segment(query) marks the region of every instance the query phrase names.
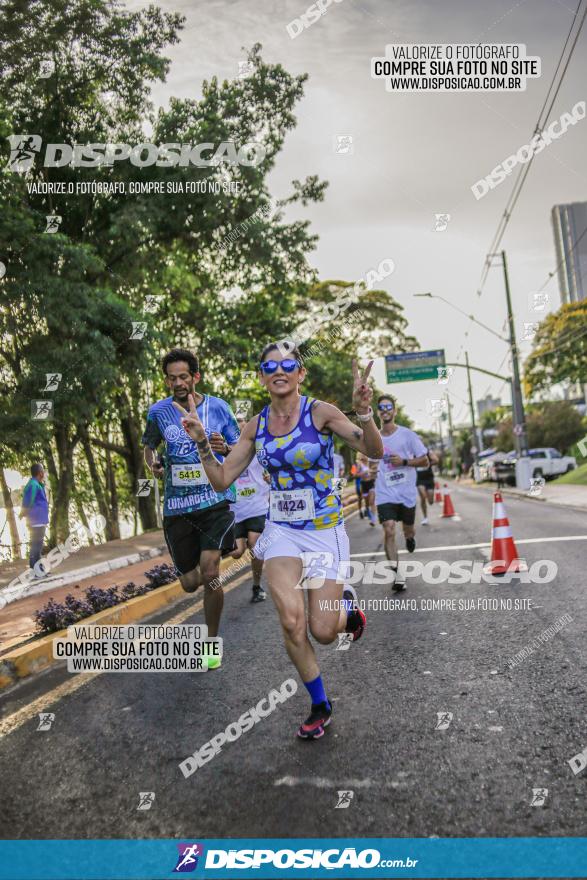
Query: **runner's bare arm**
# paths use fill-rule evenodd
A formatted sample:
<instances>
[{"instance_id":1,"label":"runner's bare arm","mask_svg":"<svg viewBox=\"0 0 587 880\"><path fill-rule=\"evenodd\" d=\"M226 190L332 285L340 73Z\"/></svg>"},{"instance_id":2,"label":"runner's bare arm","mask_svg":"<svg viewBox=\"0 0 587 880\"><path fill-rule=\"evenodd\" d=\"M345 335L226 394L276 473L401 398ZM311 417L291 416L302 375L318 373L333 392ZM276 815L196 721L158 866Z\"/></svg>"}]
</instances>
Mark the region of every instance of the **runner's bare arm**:
<instances>
[{"instance_id":1,"label":"runner's bare arm","mask_svg":"<svg viewBox=\"0 0 587 880\"><path fill-rule=\"evenodd\" d=\"M425 467L429 465L429 459L427 454L418 457L405 459L398 455L392 454L390 457L390 462L396 466Z\"/></svg>"},{"instance_id":2,"label":"runner's bare arm","mask_svg":"<svg viewBox=\"0 0 587 880\"><path fill-rule=\"evenodd\" d=\"M231 450L223 463L217 461L204 428L198 416L194 400L191 394L188 399L189 403L189 412L174 401L174 405L182 413L182 425L192 440L196 442L201 462L212 487L217 491L222 491L228 488L250 463L255 453L255 447L254 443L257 421L257 416L249 421L243 430L237 443Z\"/></svg>"},{"instance_id":3,"label":"runner's bare arm","mask_svg":"<svg viewBox=\"0 0 587 880\"><path fill-rule=\"evenodd\" d=\"M364 428L360 428L355 424L336 407L323 401L316 401L313 405L312 410L315 424L318 430L322 431L326 429L331 431L347 443L351 447L373 459L381 459L383 455L383 445L380 434L373 419L364 424Z\"/></svg>"},{"instance_id":4,"label":"runner's bare arm","mask_svg":"<svg viewBox=\"0 0 587 880\"><path fill-rule=\"evenodd\" d=\"M378 429L373 418L363 423L364 429L355 426L337 407L318 400L313 406L316 427L320 430L329 429L356 450L365 454L372 459L381 459L384 453L382 440ZM352 403L357 414L366 415L371 408L373 390L367 382L374 361L369 362L365 370L361 372L356 361L352 360L353 380Z\"/></svg>"}]
</instances>

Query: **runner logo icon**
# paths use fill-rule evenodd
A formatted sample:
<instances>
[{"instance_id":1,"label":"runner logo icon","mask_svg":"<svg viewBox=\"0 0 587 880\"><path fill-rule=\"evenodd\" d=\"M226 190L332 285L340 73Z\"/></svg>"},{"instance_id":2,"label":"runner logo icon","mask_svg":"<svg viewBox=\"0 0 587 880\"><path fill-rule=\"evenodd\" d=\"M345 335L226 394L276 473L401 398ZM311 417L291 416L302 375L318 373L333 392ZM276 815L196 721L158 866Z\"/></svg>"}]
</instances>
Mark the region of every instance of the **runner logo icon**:
<instances>
[{"instance_id":1,"label":"runner logo icon","mask_svg":"<svg viewBox=\"0 0 587 880\"><path fill-rule=\"evenodd\" d=\"M197 866L199 857L203 856L203 845L192 843L182 843L177 845L179 852L177 863L172 873L184 873L193 872Z\"/></svg>"},{"instance_id":2,"label":"runner logo icon","mask_svg":"<svg viewBox=\"0 0 587 880\"><path fill-rule=\"evenodd\" d=\"M544 788L532 788L533 795L529 806L543 806L545 802L548 795L548 789Z\"/></svg>"}]
</instances>

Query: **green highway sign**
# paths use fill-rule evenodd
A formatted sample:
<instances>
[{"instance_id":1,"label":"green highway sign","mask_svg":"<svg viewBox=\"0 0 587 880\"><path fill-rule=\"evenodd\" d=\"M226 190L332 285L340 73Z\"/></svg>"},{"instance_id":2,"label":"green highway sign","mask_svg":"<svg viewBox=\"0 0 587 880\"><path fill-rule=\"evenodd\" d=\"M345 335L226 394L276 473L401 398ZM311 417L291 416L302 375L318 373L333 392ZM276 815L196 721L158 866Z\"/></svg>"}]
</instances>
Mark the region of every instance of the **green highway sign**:
<instances>
[{"instance_id":1,"label":"green highway sign","mask_svg":"<svg viewBox=\"0 0 587 880\"><path fill-rule=\"evenodd\" d=\"M442 349L422 352L415 352L387 355L385 359L387 382L390 383L413 381L439 378L439 368L445 367L445 353Z\"/></svg>"}]
</instances>

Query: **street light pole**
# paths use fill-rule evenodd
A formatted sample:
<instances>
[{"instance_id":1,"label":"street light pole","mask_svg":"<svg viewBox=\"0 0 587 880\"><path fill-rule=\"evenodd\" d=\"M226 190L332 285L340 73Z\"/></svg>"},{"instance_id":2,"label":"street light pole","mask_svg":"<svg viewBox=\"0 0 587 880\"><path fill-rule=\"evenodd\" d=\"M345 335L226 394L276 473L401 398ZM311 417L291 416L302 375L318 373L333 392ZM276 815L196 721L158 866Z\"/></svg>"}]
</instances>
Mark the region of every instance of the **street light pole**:
<instances>
[{"instance_id":1,"label":"street light pole","mask_svg":"<svg viewBox=\"0 0 587 880\"><path fill-rule=\"evenodd\" d=\"M515 445L518 456L526 456L528 452L528 446L523 399L520 377L519 359L511 297L506 253L504 249L498 254L490 254L489 257L500 257L502 261L506 296L508 326L513 378L512 387L512 399Z\"/></svg>"}]
</instances>

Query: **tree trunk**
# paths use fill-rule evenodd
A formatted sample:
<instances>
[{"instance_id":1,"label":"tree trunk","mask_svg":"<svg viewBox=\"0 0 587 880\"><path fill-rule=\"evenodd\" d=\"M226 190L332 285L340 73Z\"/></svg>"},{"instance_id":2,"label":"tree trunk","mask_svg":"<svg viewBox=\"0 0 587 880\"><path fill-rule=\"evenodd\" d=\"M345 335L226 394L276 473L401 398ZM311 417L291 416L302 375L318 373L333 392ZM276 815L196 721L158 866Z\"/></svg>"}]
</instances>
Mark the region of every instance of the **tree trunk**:
<instances>
[{"instance_id":1,"label":"tree trunk","mask_svg":"<svg viewBox=\"0 0 587 880\"><path fill-rule=\"evenodd\" d=\"M9 528L10 540L11 560L21 559L21 550L20 541L11 493L5 478L4 469L0 467L0 483L6 516Z\"/></svg>"},{"instance_id":2,"label":"tree trunk","mask_svg":"<svg viewBox=\"0 0 587 880\"><path fill-rule=\"evenodd\" d=\"M57 449L59 469L57 476L57 486L53 504L54 512L55 538L57 543L63 541L70 535L69 515L69 506L73 481L73 453L78 440L70 438L67 426L58 424L54 428L54 437Z\"/></svg>"},{"instance_id":3,"label":"tree trunk","mask_svg":"<svg viewBox=\"0 0 587 880\"><path fill-rule=\"evenodd\" d=\"M52 503L56 496L58 483L58 473L50 443L48 440L44 445L44 450L49 478L50 493L49 498L49 535L47 541L49 548L55 547L57 542L56 531L56 506Z\"/></svg>"},{"instance_id":4,"label":"tree trunk","mask_svg":"<svg viewBox=\"0 0 587 880\"><path fill-rule=\"evenodd\" d=\"M116 484L116 478L111 456L110 450L107 449L105 453L106 457L106 481L109 500L109 510L107 540L115 540L120 538L119 515L118 495Z\"/></svg>"},{"instance_id":5,"label":"tree trunk","mask_svg":"<svg viewBox=\"0 0 587 880\"><path fill-rule=\"evenodd\" d=\"M154 492L147 496L136 497L136 493L139 479L146 477L143 453L143 448L140 442L140 432L127 394L123 389L117 396L120 423L126 446L129 454L125 461L131 482L131 491L135 497L135 501L143 530L157 528L157 522L154 501Z\"/></svg>"},{"instance_id":6,"label":"tree trunk","mask_svg":"<svg viewBox=\"0 0 587 880\"><path fill-rule=\"evenodd\" d=\"M82 501L76 496L75 501L76 508L82 524L86 530L86 536L90 545L94 547L95 543L83 505Z\"/></svg>"},{"instance_id":7,"label":"tree trunk","mask_svg":"<svg viewBox=\"0 0 587 880\"><path fill-rule=\"evenodd\" d=\"M106 522L105 534L106 540L113 540L117 525L113 526L111 515L104 491L94 454L88 433L85 426L80 432L83 449L88 465L93 488L98 506L99 512Z\"/></svg>"}]
</instances>

